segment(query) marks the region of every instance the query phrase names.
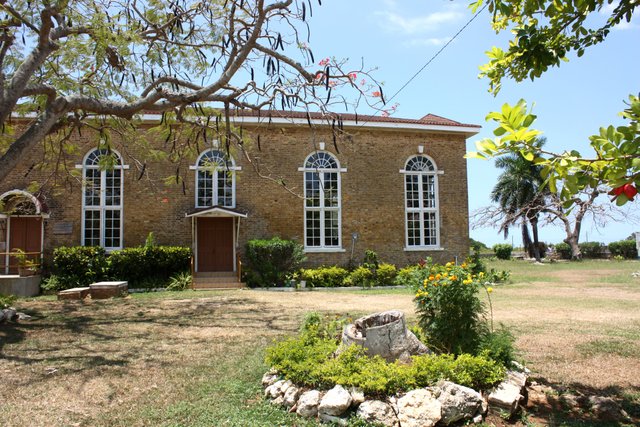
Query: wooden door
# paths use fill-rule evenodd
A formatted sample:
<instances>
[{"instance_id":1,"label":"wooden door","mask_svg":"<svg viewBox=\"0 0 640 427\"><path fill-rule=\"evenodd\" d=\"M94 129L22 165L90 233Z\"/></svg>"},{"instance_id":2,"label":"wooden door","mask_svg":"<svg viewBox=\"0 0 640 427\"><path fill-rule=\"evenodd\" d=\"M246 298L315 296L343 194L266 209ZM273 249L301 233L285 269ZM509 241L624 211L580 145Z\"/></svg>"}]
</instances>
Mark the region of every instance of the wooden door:
<instances>
[{"instance_id":1,"label":"wooden door","mask_svg":"<svg viewBox=\"0 0 640 427\"><path fill-rule=\"evenodd\" d=\"M10 217L9 220L9 245L6 251L12 252L16 249L20 249L27 253L34 253L26 256L39 264L42 238L42 217ZM10 274L16 274L18 270L18 260L14 257L10 257L9 266L9 270Z\"/></svg>"},{"instance_id":2,"label":"wooden door","mask_svg":"<svg viewBox=\"0 0 640 427\"><path fill-rule=\"evenodd\" d=\"M198 272L234 271L234 249L233 218L207 218L201 217L197 219L197 244Z\"/></svg>"}]
</instances>

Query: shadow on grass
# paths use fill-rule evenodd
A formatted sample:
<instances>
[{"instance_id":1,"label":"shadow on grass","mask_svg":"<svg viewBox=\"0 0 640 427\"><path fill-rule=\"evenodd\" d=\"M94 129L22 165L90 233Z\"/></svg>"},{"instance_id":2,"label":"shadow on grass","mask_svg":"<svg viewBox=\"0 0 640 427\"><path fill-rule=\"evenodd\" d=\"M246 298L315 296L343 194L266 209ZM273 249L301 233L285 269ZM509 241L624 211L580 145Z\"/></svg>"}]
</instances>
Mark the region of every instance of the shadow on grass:
<instances>
[{"instance_id":1,"label":"shadow on grass","mask_svg":"<svg viewBox=\"0 0 640 427\"><path fill-rule=\"evenodd\" d=\"M546 420L546 425L562 427L607 427L640 426L640 386L631 386L627 387L613 386L597 388L579 383L561 384L548 381L543 378L535 378L538 383L553 389L554 393L546 393L545 404L529 401L527 407L528 413L539 419ZM615 410L608 413L596 413L589 401L589 397L603 397L613 399L620 407ZM625 417L619 409L623 410L629 417Z\"/></svg>"},{"instance_id":2,"label":"shadow on grass","mask_svg":"<svg viewBox=\"0 0 640 427\"><path fill-rule=\"evenodd\" d=\"M0 325L0 358L22 364L46 363L53 366L63 366L65 371L70 372L102 366L125 366L140 358L153 357L158 339L169 339L173 330L178 336L180 328L228 328L250 334L249 330L291 332L292 315L282 311L274 311L265 304L257 303L249 299L233 298L216 298L193 300L167 300L157 301L127 298L114 300L49 302L40 305L39 310L23 310L32 316L32 320ZM163 336L163 331L167 331L167 336Z\"/></svg>"}]
</instances>

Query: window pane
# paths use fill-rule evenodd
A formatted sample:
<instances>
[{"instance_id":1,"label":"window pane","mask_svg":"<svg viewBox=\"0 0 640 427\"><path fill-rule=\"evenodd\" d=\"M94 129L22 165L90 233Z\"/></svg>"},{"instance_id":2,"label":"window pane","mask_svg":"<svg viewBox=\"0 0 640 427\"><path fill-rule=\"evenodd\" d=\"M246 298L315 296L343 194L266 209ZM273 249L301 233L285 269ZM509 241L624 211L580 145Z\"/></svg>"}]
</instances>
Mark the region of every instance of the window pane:
<instances>
[{"instance_id":1,"label":"window pane","mask_svg":"<svg viewBox=\"0 0 640 427\"><path fill-rule=\"evenodd\" d=\"M85 246L100 246L100 211L96 210L85 210L85 220L84 243Z\"/></svg>"},{"instance_id":2,"label":"window pane","mask_svg":"<svg viewBox=\"0 0 640 427\"><path fill-rule=\"evenodd\" d=\"M420 218L421 214L417 212L407 212L407 222L408 246L421 246L421 235Z\"/></svg>"},{"instance_id":3,"label":"window pane","mask_svg":"<svg viewBox=\"0 0 640 427\"><path fill-rule=\"evenodd\" d=\"M100 196L101 176L101 172L97 169L85 169L85 206L100 206Z\"/></svg>"},{"instance_id":4,"label":"window pane","mask_svg":"<svg viewBox=\"0 0 640 427\"><path fill-rule=\"evenodd\" d=\"M437 245L437 239L436 226L437 228L436 220L436 216L435 212L424 212L424 218L423 222L424 232L424 245Z\"/></svg>"},{"instance_id":5,"label":"window pane","mask_svg":"<svg viewBox=\"0 0 640 427\"><path fill-rule=\"evenodd\" d=\"M305 202L307 207L320 207L320 185L319 174L312 172L305 172L305 194L306 200Z\"/></svg>"},{"instance_id":6,"label":"window pane","mask_svg":"<svg viewBox=\"0 0 640 427\"><path fill-rule=\"evenodd\" d=\"M120 247L120 233L121 223L120 218L121 214L120 210L105 210L105 247Z\"/></svg>"},{"instance_id":7,"label":"window pane","mask_svg":"<svg viewBox=\"0 0 640 427\"><path fill-rule=\"evenodd\" d=\"M321 230L320 211L306 211L306 245L310 247L317 247L321 246Z\"/></svg>"},{"instance_id":8,"label":"window pane","mask_svg":"<svg viewBox=\"0 0 640 427\"><path fill-rule=\"evenodd\" d=\"M198 170L197 173L198 184L198 188L197 207L208 207L213 206L213 176L211 172L206 170Z\"/></svg>"},{"instance_id":9,"label":"window pane","mask_svg":"<svg viewBox=\"0 0 640 427\"><path fill-rule=\"evenodd\" d=\"M406 204L406 208L420 208L419 197L419 175L406 175L405 178Z\"/></svg>"},{"instance_id":10,"label":"window pane","mask_svg":"<svg viewBox=\"0 0 640 427\"><path fill-rule=\"evenodd\" d=\"M331 246L335 247L339 246L339 232L338 215L338 211L333 210L331 211L324 211L324 229L325 233L324 244L326 246Z\"/></svg>"},{"instance_id":11,"label":"window pane","mask_svg":"<svg viewBox=\"0 0 640 427\"><path fill-rule=\"evenodd\" d=\"M422 175L422 180L423 208L436 208L435 197L435 175Z\"/></svg>"},{"instance_id":12,"label":"window pane","mask_svg":"<svg viewBox=\"0 0 640 427\"><path fill-rule=\"evenodd\" d=\"M114 170L112 171L105 171L105 206L121 206L121 170Z\"/></svg>"},{"instance_id":13,"label":"window pane","mask_svg":"<svg viewBox=\"0 0 640 427\"><path fill-rule=\"evenodd\" d=\"M218 196L217 204L222 206L229 207L233 207L233 192L232 177L231 172L223 171L217 171L217 198Z\"/></svg>"}]
</instances>

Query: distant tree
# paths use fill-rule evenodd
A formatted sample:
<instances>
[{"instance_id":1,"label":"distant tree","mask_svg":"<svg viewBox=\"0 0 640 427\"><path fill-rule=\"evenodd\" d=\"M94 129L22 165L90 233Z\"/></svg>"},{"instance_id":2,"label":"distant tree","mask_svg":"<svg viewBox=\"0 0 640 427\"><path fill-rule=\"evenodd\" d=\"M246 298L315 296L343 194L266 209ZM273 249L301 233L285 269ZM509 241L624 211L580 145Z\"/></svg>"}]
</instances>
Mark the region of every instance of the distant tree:
<instances>
[{"instance_id":1,"label":"distant tree","mask_svg":"<svg viewBox=\"0 0 640 427\"><path fill-rule=\"evenodd\" d=\"M498 93L504 78L520 81L538 78L551 67L558 67L572 51L580 57L592 46L603 42L616 25L630 21L640 3L636 0L590 0L565 2L549 0L478 0L471 4L472 11L487 6L491 14L493 28L498 32L509 31L514 35L507 48L493 47L487 53L490 62L481 67L481 76L489 79L491 92ZM489 158L509 153L518 153L541 166L551 191L557 194L567 209L581 192L604 185L611 189L611 194L619 206L635 198L640 183L640 97L630 95L625 110L620 114L629 121L627 125L615 127L606 125L588 139L595 153L586 157L574 149L559 153L544 150L534 144L541 132L531 127L537 117L528 110L523 100L514 105L505 104L500 111L491 113L486 117L497 124L493 137L477 143L478 153L469 153L469 157ZM596 25L605 13L608 17L602 25Z\"/></svg>"},{"instance_id":2,"label":"distant tree","mask_svg":"<svg viewBox=\"0 0 640 427\"><path fill-rule=\"evenodd\" d=\"M470 246L473 247L477 247L481 249L489 249L487 245L484 243L480 241L470 238Z\"/></svg>"},{"instance_id":3,"label":"distant tree","mask_svg":"<svg viewBox=\"0 0 640 427\"><path fill-rule=\"evenodd\" d=\"M541 167L525 159L520 153L502 156L495 161L496 167L503 170L496 183L491 193L492 202L497 203L504 215L498 230L507 236L510 227L520 223L522 232L523 246L530 256L540 261L541 257L539 251L538 227L540 211L545 204L545 199L548 195L548 190L544 187L541 175ZM531 240L528 228L530 223L533 234L533 241ZM540 146L545 144L545 139L539 139L536 143Z\"/></svg>"}]
</instances>

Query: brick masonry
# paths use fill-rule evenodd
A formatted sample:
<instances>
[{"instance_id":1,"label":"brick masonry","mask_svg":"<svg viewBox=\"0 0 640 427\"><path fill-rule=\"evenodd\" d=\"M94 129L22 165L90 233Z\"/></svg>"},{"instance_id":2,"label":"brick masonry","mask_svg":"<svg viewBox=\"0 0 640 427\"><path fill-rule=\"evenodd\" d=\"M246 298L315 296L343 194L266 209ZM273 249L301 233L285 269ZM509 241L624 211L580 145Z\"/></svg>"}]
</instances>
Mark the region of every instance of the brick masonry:
<instances>
[{"instance_id":1,"label":"brick masonry","mask_svg":"<svg viewBox=\"0 0 640 427\"><path fill-rule=\"evenodd\" d=\"M237 153L233 156L242 168L236 175L237 208L247 213L249 218L240 220L239 249L241 253L248 239L278 236L304 243L303 173L297 170L319 142L325 142L327 151L335 154L345 172L341 174L342 196L342 242L344 253L308 253L309 265L330 264L347 265L351 252L351 234L356 231L359 235L354 252L354 261L361 261L366 248L377 252L381 260L399 265L414 263L427 255L442 262L467 256L469 247L468 228L467 173L465 155L465 135L460 133L371 128L345 129L350 136L339 141L335 149L331 132L321 127L311 131L307 126L273 125L244 129L249 153L254 158L252 164ZM180 172L185 178L184 183L166 185L162 178L176 174L177 164L162 160L152 160L148 152L137 146L129 146L127 150L119 149L130 168L124 172L124 247L143 244L148 233L154 232L158 244L191 245L191 222L184 214L194 209L195 172L187 169L195 163L196 152L181 163ZM81 181L62 170L54 175L51 166L39 167L44 149L40 147L22 160L8 179L0 184L0 194L12 189L25 189L33 182L44 183L43 191L51 216L45 223L45 254L60 245L79 245L81 241ZM424 153L432 158L443 174L439 175L440 242L443 249L439 251L405 251L404 177L400 172L409 157L418 154L418 145L424 146ZM75 164L80 164L85 154L97 146L98 136L83 131L82 137L76 137L77 152L68 156L66 165L72 169ZM254 167L280 181L286 182L290 192L274 181L258 176ZM147 161L146 174L141 180L137 160ZM0 239L4 239L4 231L0 229ZM260 137L260 151L257 145L258 133ZM55 226L64 222L66 227Z\"/></svg>"}]
</instances>

